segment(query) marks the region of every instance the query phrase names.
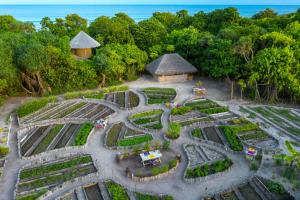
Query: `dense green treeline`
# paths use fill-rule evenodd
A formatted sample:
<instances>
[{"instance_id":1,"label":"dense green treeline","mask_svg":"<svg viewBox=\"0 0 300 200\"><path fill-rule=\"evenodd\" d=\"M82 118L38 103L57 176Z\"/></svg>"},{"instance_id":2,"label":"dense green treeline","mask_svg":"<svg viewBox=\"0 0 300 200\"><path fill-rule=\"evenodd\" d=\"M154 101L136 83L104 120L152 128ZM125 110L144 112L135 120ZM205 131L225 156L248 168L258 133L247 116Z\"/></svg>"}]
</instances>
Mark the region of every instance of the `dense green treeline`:
<instances>
[{"instance_id":1,"label":"dense green treeline","mask_svg":"<svg viewBox=\"0 0 300 200\"><path fill-rule=\"evenodd\" d=\"M75 14L68 15L64 18L52 19L45 17L41 22L41 29L36 31L32 24L19 22L10 16L0 16L0 96L13 95L23 92L34 95L50 94L95 87L118 83L124 80L133 80L143 73L145 64L165 53L172 52L177 52L187 59L197 67L202 75L218 78L225 78L230 81L238 83L241 92L252 98L274 101L284 98L292 102L300 102L300 67L299 63L300 55L300 11L284 15L278 15L273 11L269 9L256 14L251 18L242 18L234 7L233 8L219 9L209 13L199 12L192 16L183 10L174 14L157 12L150 18L137 23L124 13L119 13L112 17L101 16L88 25L87 20ZM70 51L69 42L80 30L84 30L101 43L101 47L96 50L93 58L89 60L75 60Z\"/></svg>"}]
</instances>

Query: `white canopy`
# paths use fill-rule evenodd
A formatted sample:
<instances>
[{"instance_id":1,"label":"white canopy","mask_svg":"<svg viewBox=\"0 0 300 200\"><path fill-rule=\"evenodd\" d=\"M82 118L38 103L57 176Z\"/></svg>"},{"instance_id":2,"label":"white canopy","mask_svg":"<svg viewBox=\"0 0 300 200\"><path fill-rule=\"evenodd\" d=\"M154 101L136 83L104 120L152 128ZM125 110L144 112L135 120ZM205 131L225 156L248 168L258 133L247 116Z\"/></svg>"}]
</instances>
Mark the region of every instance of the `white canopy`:
<instances>
[{"instance_id":1,"label":"white canopy","mask_svg":"<svg viewBox=\"0 0 300 200\"><path fill-rule=\"evenodd\" d=\"M160 151L158 150L154 150L156 151L152 151L141 153L140 156L143 162L155 159L162 157L162 155Z\"/></svg>"}]
</instances>

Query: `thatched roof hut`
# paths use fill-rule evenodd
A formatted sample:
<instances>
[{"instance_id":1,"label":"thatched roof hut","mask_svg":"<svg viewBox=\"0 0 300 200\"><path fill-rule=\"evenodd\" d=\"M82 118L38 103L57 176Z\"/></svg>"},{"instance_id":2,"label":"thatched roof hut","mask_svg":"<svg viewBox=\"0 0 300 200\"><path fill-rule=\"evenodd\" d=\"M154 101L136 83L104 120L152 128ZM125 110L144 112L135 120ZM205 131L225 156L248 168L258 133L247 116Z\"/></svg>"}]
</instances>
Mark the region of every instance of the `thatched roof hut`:
<instances>
[{"instance_id":1,"label":"thatched roof hut","mask_svg":"<svg viewBox=\"0 0 300 200\"><path fill-rule=\"evenodd\" d=\"M74 55L82 59L87 59L91 57L92 55L92 49L95 48L99 47L100 45L97 41L84 32L82 31L80 31L70 42L70 46Z\"/></svg>"},{"instance_id":2,"label":"thatched roof hut","mask_svg":"<svg viewBox=\"0 0 300 200\"><path fill-rule=\"evenodd\" d=\"M174 53L170 54L165 54L157 59L146 65L146 70L150 73L160 82L180 82L188 80L190 80L193 78L193 74L197 72L198 70L190 63L183 58L178 54L177 53Z\"/></svg>"}]
</instances>

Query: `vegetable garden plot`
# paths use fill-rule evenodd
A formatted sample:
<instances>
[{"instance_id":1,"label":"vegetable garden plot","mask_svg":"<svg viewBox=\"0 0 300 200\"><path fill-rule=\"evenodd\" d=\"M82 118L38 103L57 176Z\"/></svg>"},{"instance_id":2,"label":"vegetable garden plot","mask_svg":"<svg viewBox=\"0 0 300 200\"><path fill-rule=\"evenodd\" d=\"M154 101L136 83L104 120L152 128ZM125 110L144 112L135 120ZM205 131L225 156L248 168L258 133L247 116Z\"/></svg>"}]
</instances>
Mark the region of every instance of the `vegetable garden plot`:
<instances>
[{"instance_id":1,"label":"vegetable garden plot","mask_svg":"<svg viewBox=\"0 0 300 200\"><path fill-rule=\"evenodd\" d=\"M109 193L111 199L114 200L120 200L120 199L124 200L128 200L130 199L127 193L126 188L125 188L121 185L113 181L109 180L109 181L104 182L106 188Z\"/></svg>"},{"instance_id":2,"label":"vegetable garden plot","mask_svg":"<svg viewBox=\"0 0 300 200\"><path fill-rule=\"evenodd\" d=\"M120 107L123 108L130 109L138 106L139 102L139 97L134 92L130 91L125 91L127 92L117 92L105 94L105 100L116 104Z\"/></svg>"},{"instance_id":3,"label":"vegetable garden plot","mask_svg":"<svg viewBox=\"0 0 300 200\"><path fill-rule=\"evenodd\" d=\"M82 124L84 125L76 124L63 124L65 125L57 124L59 125L46 126L32 129L21 139L20 144L20 152L22 156L30 156L34 155L50 150L65 147L67 146L82 145L86 143L86 140L93 127L94 126L90 125L87 130L82 131L80 130L89 124Z\"/></svg>"},{"instance_id":4,"label":"vegetable garden plot","mask_svg":"<svg viewBox=\"0 0 300 200\"><path fill-rule=\"evenodd\" d=\"M17 184L16 195L17 198L25 197L29 195L34 195L43 190L43 189L50 190L55 187L67 181L69 181L75 178L87 175L96 172L96 169L90 156L84 155L86 156L77 156L63 160L56 161L51 163L43 164L39 166L31 168L22 169L19 176L19 180Z\"/></svg>"},{"instance_id":5,"label":"vegetable garden plot","mask_svg":"<svg viewBox=\"0 0 300 200\"><path fill-rule=\"evenodd\" d=\"M239 190L242 195L245 199L258 200L262 200L262 199L259 195L255 190L249 183L248 183L244 185L240 187L239 186Z\"/></svg>"},{"instance_id":6,"label":"vegetable garden plot","mask_svg":"<svg viewBox=\"0 0 300 200\"><path fill-rule=\"evenodd\" d=\"M85 195L87 198L87 200L103 200L103 198L101 192L101 191L98 184L93 184L95 185L85 186L84 189Z\"/></svg>"},{"instance_id":7,"label":"vegetable garden plot","mask_svg":"<svg viewBox=\"0 0 300 200\"><path fill-rule=\"evenodd\" d=\"M213 114L227 112L230 110L227 107L221 106L218 104L208 99L197 99L189 101L184 104L185 107L189 107L193 110L197 110L200 112L204 114Z\"/></svg>"},{"instance_id":8,"label":"vegetable garden plot","mask_svg":"<svg viewBox=\"0 0 300 200\"><path fill-rule=\"evenodd\" d=\"M297 112L292 112L291 109L279 109L269 106L270 107L261 106L257 106L255 107L248 107L248 109L250 109L255 112L258 113L268 120L291 134L297 136L295 137L300 137L300 124L299 126L300 120L300 116L295 113Z\"/></svg>"},{"instance_id":9,"label":"vegetable garden plot","mask_svg":"<svg viewBox=\"0 0 300 200\"><path fill-rule=\"evenodd\" d=\"M176 90L173 88L146 88L142 89L142 91L145 95L147 99L147 103L150 104L156 104L167 103L171 102L175 99L176 95Z\"/></svg>"},{"instance_id":10,"label":"vegetable garden plot","mask_svg":"<svg viewBox=\"0 0 300 200\"><path fill-rule=\"evenodd\" d=\"M134 114L130 116L129 115L129 120L135 125L139 127L141 127L151 129L161 129L162 127L161 121L161 117L163 113L163 110L149 110L151 111L146 111Z\"/></svg>"},{"instance_id":11,"label":"vegetable garden plot","mask_svg":"<svg viewBox=\"0 0 300 200\"><path fill-rule=\"evenodd\" d=\"M172 108L173 113L171 112L170 120L171 122L175 122L181 124L181 126L186 126L194 123L201 122L206 122L211 121L213 120L205 116L197 111L190 111L181 115L182 114L173 115L173 114L177 112L174 112L174 109L173 109ZM179 109L181 108L177 108L177 110Z\"/></svg>"},{"instance_id":12,"label":"vegetable garden plot","mask_svg":"<svg viewBox=\"0 0 300 200\"><path fill-rule=\"evenodd\" d=\"M210 140L217 143L224 145L225 145L220 137L222 136L220 135L219 135L216 129L216 127L205 127L204 129L203 127L204 133L208 139L209 140Z\"/></svg>"},{"instance_id":13,"label":"vegetable garden plot","mask_svg":"<svg viewBox=\"0 0 300 200\"><path fill-rule=\"evenodd\" d=\"M146 142L151 141L153 138L151 134L147 134L142 132L136 131L127 127L124 123L120 122L121 123L113 124L111 127L107 132L106 140L106 144L108 147L123 146L132 146Z\"/></svg>"}]
</instances>

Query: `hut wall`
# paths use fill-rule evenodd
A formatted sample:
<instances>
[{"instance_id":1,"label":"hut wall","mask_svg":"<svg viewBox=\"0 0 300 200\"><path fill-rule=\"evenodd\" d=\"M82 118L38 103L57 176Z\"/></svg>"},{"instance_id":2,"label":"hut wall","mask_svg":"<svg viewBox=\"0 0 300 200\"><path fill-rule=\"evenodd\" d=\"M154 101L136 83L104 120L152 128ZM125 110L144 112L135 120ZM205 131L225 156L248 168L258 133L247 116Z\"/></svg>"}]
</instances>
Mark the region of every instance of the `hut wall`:
<instances>
[{"instance_id":1,"label":"hut wall","mask_svg":"<svg viewBox=\"0 0 300 200\"><path fill-rule=\"evenodd\" d=\"M92 57L92 49L90 48L87 48L83 49L73 49L72 51L76 56L84 59L88 59L88 58Z\"/></svg>"},{"instance_id":2,"label":"hut wall","mask_svg":"<svg viewBox=\"0 0 300 200\"><path fill-rule=\"evenodd\" d=\"M183 82L189 80L193 79L192 78L192 75L184 74L180 74L182 75L172 75L166 76L160 75L162 76L158 76L154 77L158 80L156 81L163 82Z\"/></svg>"}]
</instances>

